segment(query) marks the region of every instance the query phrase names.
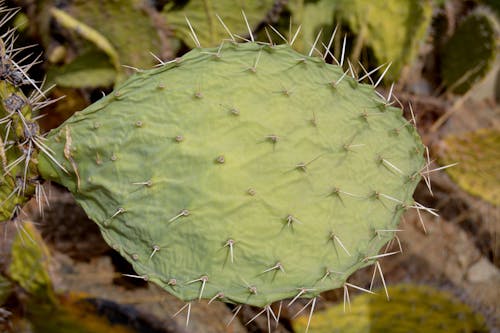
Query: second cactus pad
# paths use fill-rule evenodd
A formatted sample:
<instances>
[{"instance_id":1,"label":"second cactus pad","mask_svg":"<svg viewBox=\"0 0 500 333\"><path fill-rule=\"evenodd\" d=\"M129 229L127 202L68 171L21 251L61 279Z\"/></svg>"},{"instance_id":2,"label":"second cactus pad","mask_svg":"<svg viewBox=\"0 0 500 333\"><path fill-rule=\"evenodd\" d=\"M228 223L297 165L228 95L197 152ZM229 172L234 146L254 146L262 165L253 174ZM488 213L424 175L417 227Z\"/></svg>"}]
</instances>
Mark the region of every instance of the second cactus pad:
<instances>
[{"instance_id":1,"label":"second cactus pad","mask_svg":"<svg viewBox=\"0 0 500 333\"><path fill-rule=\"evenodd\" d=\"M362 267L372 264L381 247L390 239L404 209L413 204L412 196L423 164L423 146L413 126L402 117L402 112L377 95L372 86L359 83L322 59L299 54L286 45L272 46L253 43L238 44L226 42L216 49L195 49L173 62L135 75L109 95L71 118L48 136L47 143L70 173L63 173L47 156L39 156L40 174L68 187L89 216L98 224L106 241L130 262L140 277L157 283L173 294L187 301L202 298L264 306L274 301L295 296L312 297L323 291L343 286L350 274Z\"/></svg>"}]
</instances>

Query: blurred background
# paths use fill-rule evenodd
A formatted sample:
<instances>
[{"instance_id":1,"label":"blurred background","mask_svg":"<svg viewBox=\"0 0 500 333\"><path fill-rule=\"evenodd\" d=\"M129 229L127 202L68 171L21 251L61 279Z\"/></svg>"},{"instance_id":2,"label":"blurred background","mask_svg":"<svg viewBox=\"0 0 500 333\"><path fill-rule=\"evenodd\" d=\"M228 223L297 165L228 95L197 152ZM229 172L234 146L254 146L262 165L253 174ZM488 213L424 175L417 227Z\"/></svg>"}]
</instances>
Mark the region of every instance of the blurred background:
<instances>
[{"instance_id":1,"label":"blurred background","mask_svg":"<svg viewBox=\"0 0 500 333\"><path fill-rule=\"evenodd\" d=\"M385 282L370 268L363 269L349 279L360 287L378 289L378 295L362 295L354 291L350 293L351 309L344 313L345 300L343 290L327 292L320 298L308 332L500 332L500 247L498 238L500 227L500 29L500 0L189 0L18 0L4 2L5 7L20 7L1 30L17 29L19 36L14 42L17 47L37 45L20 52L17 59L27 58L23 63L35 62L29 74L50 90L49 97L59 101L42 110L41 125L43 132L55 128L70 116L110 92L133 73L179 57L195 46L184 16L189 18L203 47L215 47L229 36L217 17L243 42L251 37L242 15L244 11L253 35L262 41L279 44L292 41L298 51L322 57L334 64L345 54L344 70L372 85L385 73L377 89L383 95L395 95L408 120L413 119L429 150L430 169L456 165L429 173L432 187L423 179L414 196L416 201L438 210L440 217L410 211L404 217L397 238L388 245L390 252L402 249L403 253L381 260ZM54 185L46 184L44 188L49 201L43 215L31 202L17 221L0 225L0 332L40 333L93 332L268 332L267 321L264 315L246 325L261 310L244 306L232 321L234 306L217 303L197 302L192 304L189 326L185 327L187 311L174 315L185 304L152 284L123 276L134 273L128 263L104 242L96 225L90 221L68 192ZM299 299L290 308L272 305L282 315L273 329L277 332L303 332L308 322L308 310L294 316L308 301ZM383 283L387 284L392 301L386 301Z\"/></svg>"}]
</instances>

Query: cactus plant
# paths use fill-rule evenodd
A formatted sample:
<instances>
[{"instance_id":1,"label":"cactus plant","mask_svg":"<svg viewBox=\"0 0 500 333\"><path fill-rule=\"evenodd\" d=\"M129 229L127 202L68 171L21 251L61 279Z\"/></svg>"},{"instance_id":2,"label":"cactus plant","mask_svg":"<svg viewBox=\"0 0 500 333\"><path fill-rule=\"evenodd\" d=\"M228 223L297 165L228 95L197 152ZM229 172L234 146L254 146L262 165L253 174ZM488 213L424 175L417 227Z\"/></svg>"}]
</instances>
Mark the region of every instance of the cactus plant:
<instances>
[{"instance_id":1,"label":"cactus plant","mask_svg":"<svg viewBox=\"0 0 500 333\"><path fill-rule=\"evenodd\" d=\"M31 195L35 193L40 184L37 178L38 173L34 162L38 154L39 149L45 149L44 143L40 141L38 125L32 118L32 114L37 108L39 95L27 98L19 86L27 84L33 84L32 80L27 77L24 70L27 67L21 66L11 59L11 53L0 40L0 136L0 157L2 164L2 171L0 175L0 220L10 219L17 215L21 206L26 202Z\"/></svg>"},{"instance_id":2,"label":"cactus plant","mask_svg":"<svg viewBox=\"0 0 500 333\"><path fill-rule=\"evenodd\" d=\"M224 43L220 47L209 49L197 48L174 62L136 75L111 94L73 117L48 136L47 144L69 174L61 170L45 155L39 157L39 171L44 178L59 182L70 189L86 212L100 227L105 239L131 263L140 276L153 281L184 300L219 297L228 301L264 306L276 300L295 296L301 288L314 289L308 296L341 286L352 272L373 262L382 245L392 238L392 233L378 234L379 230L394 229L404 208L413 204L411 196L419 178L423 148L414 128L401 115L401 110L390 106L373 92L373 88L344 75L340 68L326 64L322 59L305 56L295 52L287 45L272 46L255 43Z\"/></svg>"},{"instance_id":3,"label":"cactus plant","mask_svg":"<svg viewBox=\"0 0 500 333\"><path fill-rule=\"evenodd\" d=\"M310 333L357 332L355 333L370 332L448 332L453 333L478 332L489 332L483 317L451 294L441 291L429 286L406 284L388 287L391 298L390 303L382 295L360 295L354 298L350 305L349 310L345 311L344 305L335 305L315 314L309 329ZM310 319L302 315L293 322L294 329L299 332L305 328Z\"/></svg>"},{"instance_id":4,"label":"cactus plant","mask_svg":"<svg viewBox=\"0 0 500 333\"><path fill-rule=\"evenodd\" d=\"M486 76L493 64L498 54L499 42L499 27L498 20L495 15L483 8L478 8L466 17L459 25L454 33L443 47L441 61L441 71L443 82L449 91L459 94L464 94L478 81Z\"/></svg>"},{"instance_id":5,"label":"cactus plant","mask_svg":"<svg viewBox=\"0 0 500 333\"><path fill-rule=\"evenodd\" d=\"M267 307L273 301L293 297L315 297L321 292L346 285L346 279L358 269L375 263L384 244L391 239L404 209L415 207L412 196L424 164L424 148L413 124L402 117L402 111L368 85L358 82L340 67L325 63L324 59L296 53L289 44L277 45L254 42L239 44L232 40L214 48L196 48L180 58L151 70L142 70L118 87L115 91L69 119L45 138L37 158L20 165L37 165L41 177L57 182L67 187L92 220L98 224L106 241L132 264L138 275L132 276L154 282L185 301L202 298ZM11 202L18 195L4 194Z\"/></svg>"},{"instance_id":6,"label":"cactus plant","mask_svg":"<svg viewBox=\"0 0 500 333\"><path fill-rule=\"evenodd\" d=\"M498 185L500 181L500 155L498 149L500 142L500 134L499 130L494 128L488 129L487 128L460 135L450 135L444 138L438 147L437 153L440 161L443 165L458 162L458 166L446 170L459 186L468 192L485 200L494 205L500 206L500 189Z\"/></svg>"}]
</instances>

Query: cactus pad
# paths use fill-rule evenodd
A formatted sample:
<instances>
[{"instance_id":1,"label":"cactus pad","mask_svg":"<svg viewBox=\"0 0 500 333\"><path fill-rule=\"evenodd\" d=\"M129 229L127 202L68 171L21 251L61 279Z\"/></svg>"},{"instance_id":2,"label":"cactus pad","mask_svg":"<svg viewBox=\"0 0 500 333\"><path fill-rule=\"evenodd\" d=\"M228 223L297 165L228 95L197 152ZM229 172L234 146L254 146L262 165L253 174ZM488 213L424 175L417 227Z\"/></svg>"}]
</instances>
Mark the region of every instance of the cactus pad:
<instances>
[{"instance_id":1,"label":"cactus pad","mask_svg":"<svg viewBox=\"0 0 500 333\"><path fill-rule=\"evenodd\" d=\"M313 317L308 331L312 333L354 332L358 333L369 332L443 332L456 333L489 332L484 319L481 315L474 313L471 308L450 294L427 286L407 285L400 285L387 288L392 300L388 302L382 293L376 296L370 295L359 295L351 303L351 310L344 313L344 305L338 305L317 313ZM293 326L297 332L303 331L310 319L306 316L302 316L293 322Z\"/></svg>"},{"instance_id":2,"label":"cactus pad","mask_svg":"<svg viewBox=\"0 0 500 333\"><path fill-rule=\"evenodd\" d=\"M454 93L463 94L469 90L473 84L485 77L493 65L498 53L499 41L499 27L497 19L494 14L488 12L487 10L480 8L466 17L443 47L441 65L441 71L443 80L448 89Z\"/></svg>"},{"instance_id":3,"label":"cactus pad","mask_svg":"<svg viewBox=\"0 0 500 333\"><path fill-rule=\"evenodd\" d=\"M500 153L498 149L500 145L500 131L493 128L491 129L483 129L463 135L451 135L447 137L441 142L438 153L440 161L443 165L457 163L454 167L446 169L448 173L457 183L461 187L468 192L500 207Z\"/></svg>"},{"instance_id":4,"label":"cactus pad","mask_svg":"<svg viewBox=\"0 0 500 333\"><path fill-rule=\"evenodd\" d=\"M344 74L341 68L327 64L321 59L298 54L287 45L272 46L255 43L224 43L219 48L197 48L172 62L155 69L137 73L112 93L71 118L47 136L47 144L70 174L65 174L44 155L39 157L39 169L43 176L67 186L90 218L98 224L106 241L130 262L140 277L154 282L185 301L204 298L263 306L280 299L297 296L313 297L322 291L342 286L350 274L362 267L372 264L381 247L390 239L404 209L413 204L412 196L423 164L423 146L414 127L402 117L402 112L377 95L372 86L359 83Z\"/></svg>"}]
</instances>

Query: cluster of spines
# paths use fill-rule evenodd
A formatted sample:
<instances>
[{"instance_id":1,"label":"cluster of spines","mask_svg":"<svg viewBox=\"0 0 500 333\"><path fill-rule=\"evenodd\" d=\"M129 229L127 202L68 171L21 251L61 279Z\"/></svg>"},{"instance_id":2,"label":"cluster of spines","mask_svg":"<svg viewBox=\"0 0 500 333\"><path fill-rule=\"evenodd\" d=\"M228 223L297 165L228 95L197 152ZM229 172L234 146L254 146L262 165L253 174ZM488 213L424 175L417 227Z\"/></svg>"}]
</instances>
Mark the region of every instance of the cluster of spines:
<instances>
[{"instance_id":1,"label":"cluster of spines","mask_svg":"<svg viewBox=\"0 0 500 333\"><path fill-rule=\"evenodd\" d=\"M39 152L44 153L51 157L52 153L45 144L37 123L38 117L34 116L39 110L55 101L49 101L37 83L28 76L27 72L35 65L39 63L40 55L32 59L32 52L18 61L14 59L33 46L21 47L15 47L16 31L13 27L0 37L0 155L2 164L0 181L2 186L0 193L0 221L15 220L21 212L22 205L34 194L41 209L42 201L46 201L45 194L39 178L36 166L37 157ZM0 21L0 27L4 25L16 15L19 10L3 7L0 2L0 13L3 17ZM29 86L33 89L33 93L27 97L20 88L23 86Z\"/></svg>"}]
</instances>

